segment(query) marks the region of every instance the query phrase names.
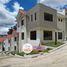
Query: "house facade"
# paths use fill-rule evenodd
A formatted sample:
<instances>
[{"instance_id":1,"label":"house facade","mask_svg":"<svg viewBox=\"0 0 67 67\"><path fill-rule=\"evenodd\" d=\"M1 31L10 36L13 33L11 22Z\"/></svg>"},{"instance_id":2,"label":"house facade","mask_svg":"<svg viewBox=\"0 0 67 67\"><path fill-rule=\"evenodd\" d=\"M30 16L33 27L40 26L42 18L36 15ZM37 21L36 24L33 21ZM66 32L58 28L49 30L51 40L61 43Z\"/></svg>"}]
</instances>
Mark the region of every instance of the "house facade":
<instances>
[{"instance_id":1,"label":"house facade","mask_svg":"<svg viewBox=\"0 0 67 67\"><path fill-rule=\"evenodd\" d=\"M9 52L13 51L17 51L17 41L16 36L17 38L16 33L14 32L12 33L15 33L15 35L13 34L9 34L5 36L1 37L0 38L0 52L5 51L9 51Z\"/></svg>"},{"instance_id":2,"label":"house facade","mask_svg":"<svg viewBox=\"0 0 67 67\"><path fill-rule=\"evenodd\" d=\"M27 12L24 11L20 9L16 18L17 19L16 22L17 20L17 25L18 39L19 51L22 51L22 48L23 44L28 43L32 44L32 46L38 46L42 44L44 44L48 42L55 41L56 40L61 41L65 40L65 19L64 21L65 17L63 14L63 17L60 13L59 15L56 10L52 8L46 6L42 4L37 4L37 5ZM59 18L63 19L63 22L61 19L62 22L59 21Z\"/></svg>"}]
</instances>

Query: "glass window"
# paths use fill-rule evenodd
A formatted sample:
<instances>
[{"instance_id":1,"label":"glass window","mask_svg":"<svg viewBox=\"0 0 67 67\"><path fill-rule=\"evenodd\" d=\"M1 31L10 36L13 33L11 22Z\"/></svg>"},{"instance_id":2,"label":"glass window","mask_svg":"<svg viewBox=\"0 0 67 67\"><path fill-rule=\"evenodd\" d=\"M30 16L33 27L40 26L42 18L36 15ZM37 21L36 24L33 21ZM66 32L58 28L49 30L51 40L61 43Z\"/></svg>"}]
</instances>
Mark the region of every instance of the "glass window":
<instances>
[{"instance_id":1,"label":"glass window","mask_svg":"<svg viewBox=\"0 0 67 67\"><path fill-rule=\"evenodd\" d=\"M35 21L37 19L36 16L36 12L35 15Z\"/></svg>"},{"instance_id":2,"label":"glass window","mask_svg":"<svg viewBox=\"0 0 67 67\"><path fill-rule=\"evenodd\" d=\"M46 40L52 40L52 31L44 31L43 36L45 41Z\"/></svg>"},{"instance_id":3,"label":"glass window","mask_svg":"<svg viewBox=\"0 0 67 67\"><path fill-rule=\"evenodd\" d=\"M62 39L62 32L58 32L58 39Z\"/></svg>"},{"instance_id":4,"label":"glass window","mask_svg":"<svg viewBox=\"0 0 67 67\"><path fill-rule=\"evenodd\" d=\"M44 20L49 21L53 21L53 15L48 13L44 13Z\"/></svg>"},{"instance_id":5,"label":"glass window","mask_svg":"<svg viewBox=\"0 0 67 67\"><path fill-rule=\"evenodd\" d=\"M36 40L36 31L31 31L30 34L30 39L32 40Z\"/></svg>"},{"instance_id":6,"label":"glass window","mask_svg":"<svg viewBox=\"0 0 67 67\"><path fill-rule=\"evenodd\" d=\"M15 36L14 41L16 41L16 37Z\"/></svg>"},{"instance_id":7,"label":"glass window","mask_svg":"<svg viewBox=\"0 0 67 67\"><path fill-rule=\"evenodd\" d=\"M31 21L33 21L33 15L31 15Z\"/></svg>"},{"instance_id":8,"label":"glass window","mask_svg":"<svg viewBox=\"0 0 67 67\"><path fill-rule=\"evenodd\" d=\"M24 20L22 20L21 23L22 27L24 24Z\"/></svg>"},{"instance_id":9,"label":"glass window","mask_svg":"<svg viewBox=\"0 0 67 67\"><path fill-rule=\"evenodd\" d=\"M24 32L21 33L22 40L24 40Z\"/></svg>"}]
</instances>

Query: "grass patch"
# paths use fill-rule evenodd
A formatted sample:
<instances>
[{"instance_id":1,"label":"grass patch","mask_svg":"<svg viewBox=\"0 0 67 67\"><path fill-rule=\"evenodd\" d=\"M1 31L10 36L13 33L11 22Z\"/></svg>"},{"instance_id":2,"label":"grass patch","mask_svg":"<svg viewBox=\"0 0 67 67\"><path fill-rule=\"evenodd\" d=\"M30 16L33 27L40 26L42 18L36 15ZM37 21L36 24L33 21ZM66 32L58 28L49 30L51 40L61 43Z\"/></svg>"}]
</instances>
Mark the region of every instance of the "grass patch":
<instances>
[{"instance_id":1,"label":"grass patch","mask_svg":"<svg viewBox=\"0 0 67 67\"><path fill-rule=\"evenodd\" d=\"M56 46L55 43L56 42L49 42L42 45L44 45L53 47L57 47L62 45L64 43L60 42L57 42Z\"/></svg>"}]
</instances>

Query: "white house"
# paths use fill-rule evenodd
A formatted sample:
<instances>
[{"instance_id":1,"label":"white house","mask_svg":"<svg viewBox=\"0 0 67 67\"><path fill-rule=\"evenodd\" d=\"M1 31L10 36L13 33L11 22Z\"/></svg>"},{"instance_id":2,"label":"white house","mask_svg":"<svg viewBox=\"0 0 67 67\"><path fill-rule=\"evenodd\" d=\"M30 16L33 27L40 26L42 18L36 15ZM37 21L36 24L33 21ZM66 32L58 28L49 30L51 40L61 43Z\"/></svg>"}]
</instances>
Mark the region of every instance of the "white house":
<instances>
[{"instance_id":1,"label":"white house","mask_svg":"<svg viewBox=\"0 0 67 67\"><path fill-rule=\"evenodd\" d=\"M17 44L16 39L17 41L16 37L17 39L16 32L14 36L14 34L10 34L6 36L0 37L0 52L3 51L17 51Z\"/></svg>"}]
</instances>

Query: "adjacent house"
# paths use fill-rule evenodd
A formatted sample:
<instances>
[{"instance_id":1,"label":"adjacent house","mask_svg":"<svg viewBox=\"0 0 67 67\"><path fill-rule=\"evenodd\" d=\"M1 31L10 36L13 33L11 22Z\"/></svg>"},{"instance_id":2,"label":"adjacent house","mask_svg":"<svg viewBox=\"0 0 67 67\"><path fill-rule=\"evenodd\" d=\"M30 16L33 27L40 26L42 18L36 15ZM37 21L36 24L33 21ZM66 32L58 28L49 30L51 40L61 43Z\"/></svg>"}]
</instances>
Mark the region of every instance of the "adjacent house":
<instances>
[{"instance_id":1,"label":"adjacent house","mask_svg":"<svg viewBox=\"0 0 67 67\"><path fill-rule=\"evenodd\" d=\"M0 52L3 51L11 51L9 52L13 51L17 51L17 38L16 40L17 36L16 34L15 31L12 33L15 33L15 35L13 34L9 34L5 36L1 37L0 38Z\"/></svg>"},{"instance_id":2,"label":"adjacent house","mask_svg":"<svg viewBox=\"0 0 67 67\"><path fill-rule=\"evenodd\" d=\"M20 9L16 18L17 19L16 22L17 20L17 25L18 39L19 50L21 53L23 44L28 43L32 44L32 46L39 46L40 44L44 44L48 42L55 41L56 40L61 41L65 40L65 19L64 21L65 17L65 16L56 12L58 11L54 9L49 7L42 4L37 4L37 5L27 12L25 12L25 11Z\"/></svg>"}]
</instances>

